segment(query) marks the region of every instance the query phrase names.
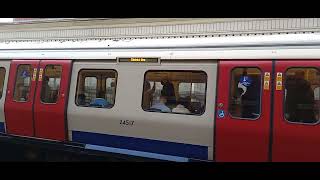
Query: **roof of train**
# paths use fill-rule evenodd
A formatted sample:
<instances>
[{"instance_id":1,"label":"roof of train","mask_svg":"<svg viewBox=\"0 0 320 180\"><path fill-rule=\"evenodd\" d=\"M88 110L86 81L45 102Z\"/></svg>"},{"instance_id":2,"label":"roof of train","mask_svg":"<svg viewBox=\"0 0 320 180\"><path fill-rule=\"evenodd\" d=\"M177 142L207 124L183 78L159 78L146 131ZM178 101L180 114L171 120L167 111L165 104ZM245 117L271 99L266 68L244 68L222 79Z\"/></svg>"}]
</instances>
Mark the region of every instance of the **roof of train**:
<instances>
[{"instance_id":1,"label":"roof of train","mask_svg":"<svg viewBox=\"0 0 320 180\"><path fill-rule=\"evenodd\" d=\"M25 41L8 41L0 42L0 50L22 50L45 49L49 50L66 49L155 49L166 48L170 49L185 48L217 48L240 47L264 47L287 46L320 46L320 34L311 34L291 34L269 35L245 36L214 37L183 38L174 38L152 39L153 38L145 39L135 39L113 40L102 39L88 40L48 40L38 41L40 40L32 41L33 40Z\"/></svg>"},{"instance_id":2,"label":"roof of train","mask_svg":"<svg viewBox=\"0 0 320 180\"><path fill-rule=\"evenodd\" d=\"M254 59L277 59L281 58L286 59L320 59L320 34L292 34L270 35L248 36L214 37L152 39L136 39L114 40L87 40L41 41L16 41L0 42L0 59L33 59L37 58L42 59L115 59L119 57L156 57L162 59Z\"/></svg>"}]
</instances>

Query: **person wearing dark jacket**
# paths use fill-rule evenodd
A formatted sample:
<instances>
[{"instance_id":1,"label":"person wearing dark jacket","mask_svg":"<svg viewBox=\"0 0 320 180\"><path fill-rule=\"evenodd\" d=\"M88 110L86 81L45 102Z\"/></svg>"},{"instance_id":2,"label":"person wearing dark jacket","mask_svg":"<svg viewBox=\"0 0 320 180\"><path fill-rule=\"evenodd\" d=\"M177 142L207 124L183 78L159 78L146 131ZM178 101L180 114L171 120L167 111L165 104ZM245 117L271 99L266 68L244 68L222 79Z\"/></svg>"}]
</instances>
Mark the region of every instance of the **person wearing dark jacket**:
<instances>
[{"instance_id":1,"label":"person wearing dark jacket","mask_svg":"<svg viewBox=\"0 0 320 180\"><path fill-rule=\"evenodd\" d=\"M167 97L167 103L165 104L170 105L175 104L176 102L175 92L173 84L167 80L163 80L162 82L161 80L161 83L163 86L162 90L163 92Z\"/></svg>"},{"instance_id":2,"label":"person wearing dark jacket","mask_svg":"<svg viewBox=\"0 0 320 180\"><path fill-rule=\"evenodd\" d=\"M288 120L292 122L313 123L317 121L316 120L314 108L314 94L311 85L308 81L304 79L304 72L302 71L296 71L294 77L288 77L285 83L286 93L285 109L288 115L287 120Z\"/></svg>"}]
</instances>

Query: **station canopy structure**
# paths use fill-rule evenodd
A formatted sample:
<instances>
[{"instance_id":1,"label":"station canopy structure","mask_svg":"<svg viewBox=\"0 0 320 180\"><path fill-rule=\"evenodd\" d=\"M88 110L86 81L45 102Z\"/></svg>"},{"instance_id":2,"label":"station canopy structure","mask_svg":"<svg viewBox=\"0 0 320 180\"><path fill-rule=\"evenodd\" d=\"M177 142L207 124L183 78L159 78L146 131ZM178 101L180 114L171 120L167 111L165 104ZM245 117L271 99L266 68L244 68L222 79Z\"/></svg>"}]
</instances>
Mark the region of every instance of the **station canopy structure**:
<instances>
[{"instance_id":1,"label":"station canopy structure","mask_svg":"<svg viewBox=\"0 0 320 180\"><path fill-rule=\"evenodd\" d=\"M0 42L5 42L48 41L74 41L97 40L101 41L106 40L137 39L180 38L207 37L243 36L271 35L276 34L320 33L320 18L12 18L12 21L0 23Z\"/></svg>"}]
</instances>

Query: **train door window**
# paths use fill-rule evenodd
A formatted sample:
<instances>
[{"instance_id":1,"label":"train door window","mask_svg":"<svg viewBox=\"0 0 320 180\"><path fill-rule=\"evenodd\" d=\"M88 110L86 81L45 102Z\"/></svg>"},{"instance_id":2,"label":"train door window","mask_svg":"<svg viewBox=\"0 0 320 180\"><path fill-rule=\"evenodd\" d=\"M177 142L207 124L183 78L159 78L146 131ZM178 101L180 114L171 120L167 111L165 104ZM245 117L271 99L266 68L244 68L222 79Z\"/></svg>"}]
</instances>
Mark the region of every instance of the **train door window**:
<instances>
[{"instance_id":1,"label":"train door window","mask_svg":"<svg viewBox=\"0 0 320 180\"><path fill-rule=\"evenodd\" d=\"M60 84L62 69L61 65L47 65L45 68L42 82L41 97L41 101L44 103L55 103L57 102L60 86Z\"/></svg>"},{"instance_id":2,"label":"train door window","mask_svg":"<svg viewBox=\"0 0 320 180\"><path fill-rule=\"evenodd\" d=\"M91 107L100 108L110 108L114 106L115 100L117 73L115 70L100 70L94 69L90 70L86 69L84 70L80 70L78 77L78 81L76 97L76 104L79 106Z\"/></svg>"},{"instance_id":3,"label":"train door window","mask_svg":"<svg viewBox=\"0 0 320 180\"><path fill-rule=\"evenodd\" d=\"M1 67L0 67L0 100L2 97L4 84L5 76L5 71L6 73L5 68Z\"/></svg>"},{"instance_id":4,"label":"train door window","mask_svg":"<svg viewBox=\"0 0 320 180\"><path fill-rule=\"evenodd\" d=\"M23 102L28 101L30 89L31 77L32 68L31 65L19 65L17 69L17 71L15 83L14 96L14 100L18 102Z\"/></svg>"},{"instance_id":5,"label":"train door window","mask_svg":"<svg viewBox=\"0 0 320 180\"><path fill-rule=\"evenodd\" d=\"M287 121L295 123L315 124L315 123L319 122L320 118L320 85L320 73L318 69L314 68L289 68L285 74L285 81L284 86L285 84L284 95L284 116Z\"/></svg>"},{"instance_id":6,"label":"train door window","mask_svg":"<svg viewBox=\"0 0 320 180\"><path fill-rule=\"evenodd\" d=\"M241 67L237 68L234 68L231 73L230 91L229 106L229 112L231 116L240 119L249 119L253 120L257 119L260 115L261 109L261 72L258 68L250 67Z\"/></svg>"},{"instance_id":7,"label":"train door window","mask_svg":"<svg viewBox=\"0 0 320 180\"><path fill-rule=\"evenodd\" d=\"M201 71L149 71L145 74L143 94L142 105L143 110L147 111L160 112L166 112L183 114L187 114L200 115L204 113L205 109L206 94L207 76L205 72Z\"/></svg>"}]
</instances>

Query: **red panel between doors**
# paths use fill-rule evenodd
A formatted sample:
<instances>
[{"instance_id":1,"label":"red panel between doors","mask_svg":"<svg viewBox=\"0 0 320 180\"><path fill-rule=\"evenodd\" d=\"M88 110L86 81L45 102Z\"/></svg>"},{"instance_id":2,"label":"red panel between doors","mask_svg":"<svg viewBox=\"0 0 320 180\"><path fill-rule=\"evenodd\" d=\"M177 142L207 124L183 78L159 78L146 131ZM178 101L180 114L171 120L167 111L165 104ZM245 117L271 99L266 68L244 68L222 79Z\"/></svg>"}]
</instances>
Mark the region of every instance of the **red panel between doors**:
<instances>
[{"instance_id":1,"label":"red panel between doors","mask_svg":"<svg viewBox=\"0 0 320 180\"><path fill-rule=\"evenodd\" d=\"M217 113L215 124L216 125L215 152L216 161L268 161L270 125L270 104L271 84L268 91L263 89L263 77L265 72L272 72L272 61L257 61L252 60L248 61L219 61L218 92L216 108L216 112L219 110L223 110L225 115L224 118L218 118L219 114ZM262 80L261 114L258 120L247 120L232 118L228 112L231 75L231 70L236 67L258 67L261 71ZM218 106L222 102L223 107Z\"/></svg>"}]
</instances>

